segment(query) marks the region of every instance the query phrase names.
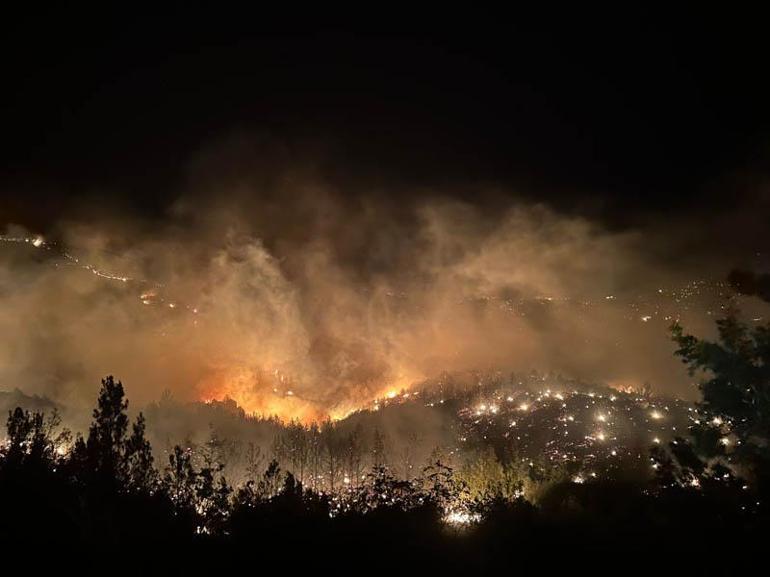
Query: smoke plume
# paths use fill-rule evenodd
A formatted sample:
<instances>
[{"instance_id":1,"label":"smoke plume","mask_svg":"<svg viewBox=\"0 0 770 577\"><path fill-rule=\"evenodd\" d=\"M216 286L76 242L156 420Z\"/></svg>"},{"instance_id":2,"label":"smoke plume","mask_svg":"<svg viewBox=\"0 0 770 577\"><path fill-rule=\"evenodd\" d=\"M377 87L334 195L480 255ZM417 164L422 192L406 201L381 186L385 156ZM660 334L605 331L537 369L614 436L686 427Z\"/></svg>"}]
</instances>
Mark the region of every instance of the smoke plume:
<instances>
[{"instance_id":1,"label":"smoke plume","mask_svg":"<svg viewBox=\"0 0 770 577\"><path fill-rule=\"evenodd\" d=\"M575 378L634 385L647 381L664 391L687 395L692 385L673 355L665 327L678 317L695 330L707 330L721 303L677 307L676 294L698 277L695 263L671 262L671 250L693 239L654 225L612 230L582 216L562 214L548 206L492 193L493 201L481 205L438 190L393 191L334 185L306 170L244 170L213 154L199 160L190 174L191 186L160 217L146 218L105 206L72 213L44 232L8 227L5 238L30 239L41 233L45 242L6 242L0 249L0 387L44 394L69 404L90 403L102 376L112 373L123 380L132 401L141 404L159 398L164 390L183 400L235 399L246 411L305 420L341 417L379 397L447 372L531 370L557 371ZM734 264L719 262L709 269L717 276Z\"/></svg>"}]
</instances>

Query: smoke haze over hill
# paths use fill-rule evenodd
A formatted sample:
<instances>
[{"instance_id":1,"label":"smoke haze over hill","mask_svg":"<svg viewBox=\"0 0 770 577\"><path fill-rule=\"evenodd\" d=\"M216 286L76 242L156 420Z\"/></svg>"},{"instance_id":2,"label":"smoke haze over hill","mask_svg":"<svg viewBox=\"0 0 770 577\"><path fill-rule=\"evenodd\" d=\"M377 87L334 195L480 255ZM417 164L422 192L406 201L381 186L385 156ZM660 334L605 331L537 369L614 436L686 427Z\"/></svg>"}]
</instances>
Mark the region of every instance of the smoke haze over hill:
<instances>
[{"instance_id":1,"label":"smoke haze over hill","mask_svg":"<svg viewBox=\"0 0 770 577\"><path fill-rule=\"evenodd\" d=\"M740 243L724 256L705 258L715 241L681 220L674 229L663 220L618 228L578 214L561 212L495 188L477 185L477 201L465 200L454 190L418 189L411 198L407 191L336 183L311 168L267 167L260 160L260 149L236 139L198 154L189 172L190 190L172 201L161 218L142 217L109 205L83 205L41 231L8 226L5 238L32 239L40 232L44 243L4 243L0 248L0 320L2 344L0 383L76 404L90 401L101 376L114 373L125 381L130 397L141 404L156 399L167 389L184 401L233 398L248 411L306 420L343 416L381 396L447 372L475 370L540 370L560 372L576 378L634 386L650 380L659 391L687 396L692 392L686 372L673 357L666 326L678 318L695 330L705 330L732 295L720 282L745 253ZM734 218L755 227L751 210L736 209ZM688 261L675 258L687 248Z\"/></svg>"}]
</instances>

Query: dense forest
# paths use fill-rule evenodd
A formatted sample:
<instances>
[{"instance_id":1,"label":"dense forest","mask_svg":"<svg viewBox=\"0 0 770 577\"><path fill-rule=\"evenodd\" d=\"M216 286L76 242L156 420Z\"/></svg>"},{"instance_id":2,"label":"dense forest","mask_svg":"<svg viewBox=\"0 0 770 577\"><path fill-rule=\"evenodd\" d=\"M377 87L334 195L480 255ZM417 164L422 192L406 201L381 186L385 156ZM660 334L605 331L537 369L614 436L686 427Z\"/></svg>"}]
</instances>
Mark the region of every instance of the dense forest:
<instances>
[{"instance_id":1,"label":"dense forest","mask_svg":"<svg viewBox=\"0 0 770 577\"><path fill-rule=\"evenodd\" d=\"M159 556L165 567L198 569L244 558L264 567L361 572L374 563L378 569L418 568L446 572L485 572L501 565L517 568L590 567L597 572L615 571L620 560L636 559L633 570L648 572L660 567L732 573L739 563L749 564L770 524L765 500L770 488L770 325L749 328L731 311L718 322L719 340L711 343L688 334L678 324L671 327L678 355L694 375L699 373L701 397L684 431L643 449L646 475L623 474L630 464L616 466L614 475L584 478L566 465L526 466L495 443L476 451L476 459L460 463L438 447L421 464L405 444L396 455L380 430L364 431L361 423L308 425L259 421L276 432L270 452L254 445L239 448L240 468L226 467L228 441L212 430L209 440L196 448L177 444L165 451L165 462L158 462L148 437L143 413L130 420L123 384L111 376L104 378L87 433L74 435L64 427L57 411L15 409L8 414L6 438L0 451L0 543L22 556L44 551L52 556L28 557L31 563L70 561L93 567L116 554L125 559L125 567ZM153 419L163 419L160 404L150 408ZM745 551L738 561L733 551Z\"/></svg>"}]
</instances>

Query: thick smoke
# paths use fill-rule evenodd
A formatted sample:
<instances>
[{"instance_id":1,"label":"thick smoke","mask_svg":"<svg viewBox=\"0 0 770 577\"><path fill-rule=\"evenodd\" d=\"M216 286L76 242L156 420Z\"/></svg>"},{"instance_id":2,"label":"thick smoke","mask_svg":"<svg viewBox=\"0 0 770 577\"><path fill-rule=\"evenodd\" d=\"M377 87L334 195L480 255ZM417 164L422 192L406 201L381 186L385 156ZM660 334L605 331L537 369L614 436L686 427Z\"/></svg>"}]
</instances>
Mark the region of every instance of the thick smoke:
<instances>
[{"instance_id":1,"label":"thick smoke","mask_svg":"<svg viewBox=\"0 0 770 577\"><path fill-rule=\"evenodd\" d=\"M693 311L660 312L649 324L638 319L655 311L648 298L681 287L696 278L688 264L659 258L672 237L651 227L615 233L585 218L561 214L543 205L497 198L483 206L435 191L398 192L394 197L385 190L347 190L302 171L282 171L265 179L264 171L214 170L219 158L207 159L190 177L195 184L172 205L163 219L121 216L114 209L88 210L89 220L72 216L46 231L6 230L13 238L45 234L44 247L23 243L0 245L0 387L45 394L68 404L91 403L102 375L115 374L125 382L130 399L140 405L160 397L164 390L183 400L234 399L248 411L306 420L342 416L378 397L447 372L478 370L540 370L561 372L575 378L631 385L649 381L659 390L686 395L692 385L674 356L665 329L675 315L696 330L710 326Z\"/></svg>"}]
</instances>

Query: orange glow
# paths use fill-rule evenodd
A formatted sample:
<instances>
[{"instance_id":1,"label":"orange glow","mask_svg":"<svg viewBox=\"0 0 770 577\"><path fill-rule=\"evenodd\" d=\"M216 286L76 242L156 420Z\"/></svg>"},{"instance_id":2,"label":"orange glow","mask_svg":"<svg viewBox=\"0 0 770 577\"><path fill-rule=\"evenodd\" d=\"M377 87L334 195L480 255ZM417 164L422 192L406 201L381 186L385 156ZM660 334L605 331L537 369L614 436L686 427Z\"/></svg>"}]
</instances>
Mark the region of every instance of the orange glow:
<instances>
[{"instance_id":1,"label":"orange glow","mask_svg":"<svg viewBox=\"0 0 770 577\"><path fill-rule=\"evenodd\" d=\"M283 390L279 379L262 370L239 367L214 372L200 382L198 386L200 400L207 402L215 400L220 401L230 398L248 414L263 417L276 417L284 421L296 420L306 423L322 421L330 416L315 403L303 399L290 389Z\"/></svg>"},{"instance_id":2,"label":"orange glow","mask_svg":"<svg viewBox=\"0 0 770 577\"><path fill-rule=\"evenodd\" d=\"M284 422L298 421L304 424L316 423L328 420L336 421L344 419L357 410L371 407L373 401L384 398L390 401L398 401L402 396L397 390L403 392L403 397L408 397L408 382L401 379L396 388L392 382L384 386L379 391L369 392L367 396L330 405L319 400L311 400L303 397L296 382L276 370L267 371L257 368L232 367L224 369L215 369L198 383L198 399L205 402L232 400L249 415L264 417L276 417Z\"/></svg>"}]
</instances>

